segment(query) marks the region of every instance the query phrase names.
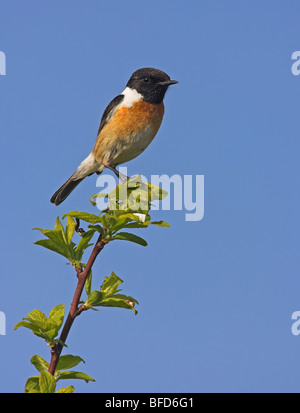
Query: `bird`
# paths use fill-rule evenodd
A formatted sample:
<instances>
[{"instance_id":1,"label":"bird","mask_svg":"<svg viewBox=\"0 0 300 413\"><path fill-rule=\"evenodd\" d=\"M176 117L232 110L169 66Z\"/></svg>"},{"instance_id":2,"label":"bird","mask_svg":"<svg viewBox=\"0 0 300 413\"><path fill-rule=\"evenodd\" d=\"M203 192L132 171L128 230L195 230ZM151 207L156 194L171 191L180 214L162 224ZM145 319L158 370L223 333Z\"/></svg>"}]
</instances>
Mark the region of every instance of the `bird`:
<instances>
[{"instance_id":1,"label":"bird","mask_svg":"<svg viewBox=\"0 0 300 413\"><path fill-rule=\"evenodd\" d=\"M132 160L142 153L152 141L160 128L164 114L164 98L169 86L178 83L161 70L149 67L144 67L133 72L123 92L114 98L105 109L101 118L95 143L91 152L80 164L77 169L71 176L51 197L50 202L57 206L63 202L84 178L95 173L100 175L105 168L111 169L119 177L119 172L116 167Z\"/></svg>"}]
</instances>

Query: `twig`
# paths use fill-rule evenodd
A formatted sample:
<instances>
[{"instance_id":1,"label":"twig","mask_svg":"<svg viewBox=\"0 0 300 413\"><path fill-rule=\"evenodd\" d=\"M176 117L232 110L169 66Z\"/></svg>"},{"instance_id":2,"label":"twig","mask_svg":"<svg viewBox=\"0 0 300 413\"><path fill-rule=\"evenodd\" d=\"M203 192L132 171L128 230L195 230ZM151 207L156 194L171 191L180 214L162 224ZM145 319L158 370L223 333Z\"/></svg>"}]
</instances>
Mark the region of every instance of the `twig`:
<instances>
[{"instance_id":1,"label":"twig","mask_svg":"<svg viewBox=\"0 0 300 413\"><path fill-rule=\"evenodd\" d=\"M73 323L75 319L82 311L82 309L78 307L81 296L85 283L87 277L98 255L104 247L106 243L102 239L102 235L100 235L94 247L87 263L83 271L77 271L77 276L78 280L71 306L69 313L65 322L60 336L58 341L55 346L51 348L51 358L49 367L48 371L53 375L56 369L59 358Z\"/></svg>"}]
</instances>

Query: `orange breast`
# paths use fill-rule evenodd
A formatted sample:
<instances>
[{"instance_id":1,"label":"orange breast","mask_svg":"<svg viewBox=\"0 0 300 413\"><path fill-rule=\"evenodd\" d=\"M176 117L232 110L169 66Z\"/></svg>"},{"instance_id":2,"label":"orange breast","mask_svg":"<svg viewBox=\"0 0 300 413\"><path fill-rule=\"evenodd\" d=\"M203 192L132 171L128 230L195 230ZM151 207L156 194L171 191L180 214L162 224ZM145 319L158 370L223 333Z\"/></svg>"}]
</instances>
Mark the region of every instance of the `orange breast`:
<instances>
[{"instance_id":1,"label":"orange breast","mask_svg":"<svg viewBox=\"0 0 300 413\"><path fill-rule=\"evenodd\" d=\"M156 134L161 124L164 113L164 105L163 103L156 105L150 104L142 100L139 100L130 107L122 106L122 103L110 121L104 126L96 140L94 148L92 152L97 160L101 161L104 155L113 151L117 144L120 144L126 146L126 140L130 146L131 138L137 134L142 135L143 130L150 127L153 134L152 140Z\"/></svg>"}]
</instances>

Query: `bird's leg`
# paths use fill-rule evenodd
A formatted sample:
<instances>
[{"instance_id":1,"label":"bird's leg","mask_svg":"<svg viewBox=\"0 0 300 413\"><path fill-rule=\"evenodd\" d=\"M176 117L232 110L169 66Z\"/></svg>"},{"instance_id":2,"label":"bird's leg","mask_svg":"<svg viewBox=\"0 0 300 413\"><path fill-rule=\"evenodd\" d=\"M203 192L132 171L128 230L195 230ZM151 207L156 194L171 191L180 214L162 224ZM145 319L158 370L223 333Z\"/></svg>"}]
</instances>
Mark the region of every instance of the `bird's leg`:
<instances>
[{"instance_id":1,"label":"bird's leg","mask_svg":"<svg viewBox=\"0 0 300 413\"><path fill-rule=\"evenodd\" d=\"M117 170L117 169L110 165L105 166L116 174L116 175L122 183L123 183L130 179L129 177L123 174Z\"/></svg>"}]
</instances>

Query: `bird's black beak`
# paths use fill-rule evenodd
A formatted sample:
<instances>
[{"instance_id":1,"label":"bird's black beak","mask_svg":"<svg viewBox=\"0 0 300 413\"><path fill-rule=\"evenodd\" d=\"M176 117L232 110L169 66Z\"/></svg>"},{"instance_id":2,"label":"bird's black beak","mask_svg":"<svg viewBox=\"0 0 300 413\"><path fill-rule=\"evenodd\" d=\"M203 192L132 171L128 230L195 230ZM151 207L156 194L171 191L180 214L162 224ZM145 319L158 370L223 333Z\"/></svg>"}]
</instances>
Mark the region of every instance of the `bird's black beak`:
<instances>
[{"instance_id":1,"label":"bird's black beak","mask_svg":"<svg viewBox=\"0 0 300 413\"><path fill-rule=\"evenodd\" d=\"M174 80L169 80L161 82L157 83L160 85L168 86L179 83L178 81Z\"/></svg>"}]
</instances>

